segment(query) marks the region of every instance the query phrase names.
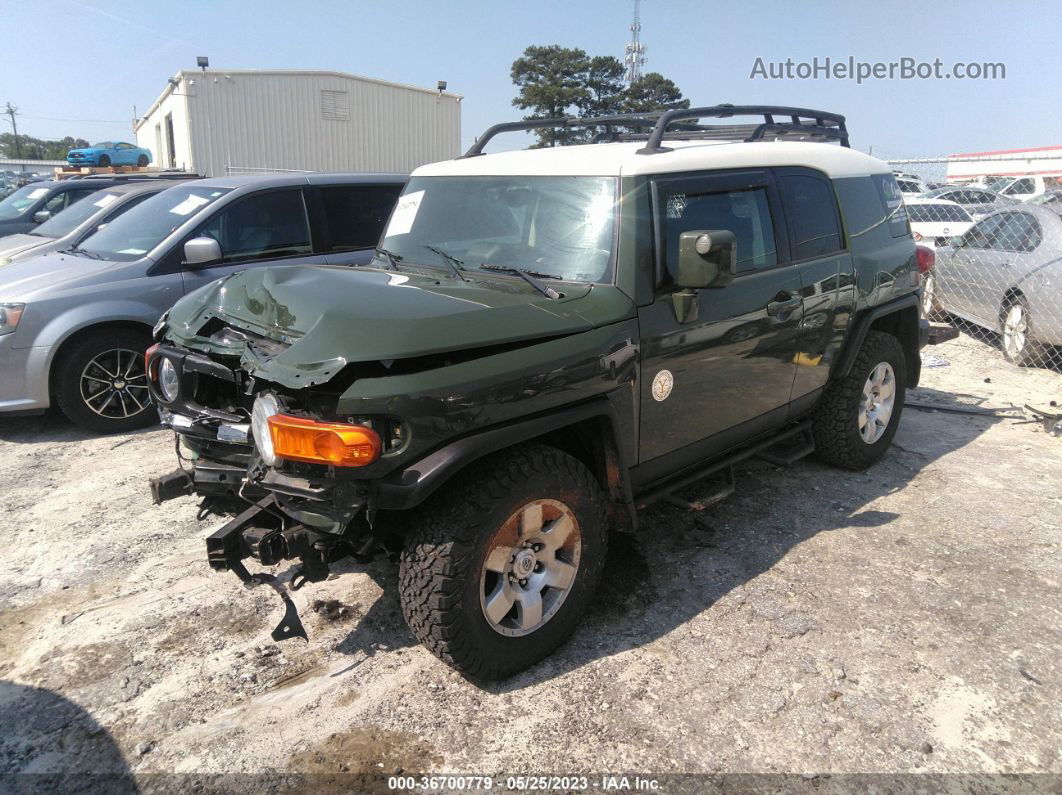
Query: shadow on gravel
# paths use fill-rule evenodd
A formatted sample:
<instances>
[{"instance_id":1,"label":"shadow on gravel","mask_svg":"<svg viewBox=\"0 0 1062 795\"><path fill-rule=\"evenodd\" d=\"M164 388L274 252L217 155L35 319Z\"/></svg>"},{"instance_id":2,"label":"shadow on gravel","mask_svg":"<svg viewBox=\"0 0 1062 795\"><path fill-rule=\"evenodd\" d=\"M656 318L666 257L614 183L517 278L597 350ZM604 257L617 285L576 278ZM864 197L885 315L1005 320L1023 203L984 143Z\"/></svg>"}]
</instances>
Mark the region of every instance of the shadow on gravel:
<instances>
[{"instance_id":1,"label":"shadow on gravel","mask_svg":"<svg viewBox=\"0 0 1062 795\"><path fill-rule=\"evenodd\" d=\"M839 529L882 527L899 518L895 513L865 508L877 499L905 488L921 471L944 456L972 442L1001 417L925 411L907 407L894 445L884 459L865 473L837 470L807 459L784 469L755 459L738 467L736 494L701 512L662 501L639 513L641 528L637 535L613 534L609 554L595 601L580 628L566 645L530 670L502 683L473 683L492 693L504 693L553 679L599 658L611 656L654 641L708 610L723 597L767 571L795 547L818 534ZM777 631L784 635L803 634L812 625L810 616L795 614L777 617ZM678 491L675 496L693 503L713 490L711 482L700 482ZM946 394L925 388L908 392L910 399L944 401ZM820 508L809 512L809 504Z\"/></svg>"},{"instance_id":2,"label":"shadow on gravel","mask_svg":"<svg viewBox=\"0 0 1062 795\"><path fill-rule=\"evenodd\" d=\"M0 415L0 441L18 443L63 442L76 442L101 438L123 438L151 432L159 429L159 425L152 425L140 430L111 435L95 433L76 426L57 410L51 409L44 414L23 416L8 416Z\"/></svg>"},{"instance_id":3,"label":"shadow on gravel","mask_svg":"<svg viewBox=\"0 0 1062 795\"><path fill-rule=\"evenodd\" d=\"M81 707L51 691L0 680L0 792L85 792L136 793L138 789L123 756L112 736Z\"/></svg>"}]
</instances>

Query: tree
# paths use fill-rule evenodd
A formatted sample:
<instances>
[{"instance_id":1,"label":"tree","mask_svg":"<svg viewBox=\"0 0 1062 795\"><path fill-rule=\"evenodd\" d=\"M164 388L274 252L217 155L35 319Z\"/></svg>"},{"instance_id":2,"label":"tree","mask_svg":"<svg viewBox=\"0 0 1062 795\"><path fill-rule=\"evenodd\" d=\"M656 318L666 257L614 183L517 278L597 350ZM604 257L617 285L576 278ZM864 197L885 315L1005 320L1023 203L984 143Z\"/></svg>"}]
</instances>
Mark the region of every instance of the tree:
<instances>
[{"instance_id":1,"label":"tree","mask_svg":"<svg viewBox=\"0 0 1062 795\"><path fill-rule=\"evenodd\" d=\"M511 76L519 91L512 103L515 107L532 112L525 119L559 118L573 116L596 116L632 112L647 112L690 106L674 82L655 72L647 74L627 88L623 83L624 67L614 56L590 56L582 49L550 45L529 47L512 63ZM552 146L589 141L595 130L582 128L552 128L536 130L537 142L533 147Z\"/></svg>"},{"instance_id":2,"label":"tree","mask_svg":"<svg viewBox=\"0 0 1062 795\"><path fill-rule=\"evenodd\" d=\"M646 112L684 108L688 108L690 104L689 100L682 97L682 93L673 81L656 72L651 72L646 74L633 83L627 90L624 97L623 110L627 112Z\"/></svg>"},{"instance_id":3,"label":"tree","mask_svg":"<svg viewBox=\"0 0 1062 795\"><path fill-rule=\"evenodd\" d=\"M619 113L623 111L624 91L624 66L618 59L612 56L596 56L588 60L584 79L588 94L587 100L576 106L580 116L599 116Z\"/></svg>"},{"instance_id":4,"label":"tree","mask_svg":"<svg viewBox=\"0 0 1062 795\"><path fill-rule=\"evenodd\" d=\"M2 133L0 137L0 156L7 158L16 158L16 153L20 151L22 159L35 160L64 160L71 149L89 147L89 142L84 139L67 136L58 140L39 139L21 134L18 137L18 146L16 146L15 136L10 133Z\"/></svg>"},{"instance_id":5,"label":"tree","mask_svg":"<svg viewBox=\"0 0 1062 795\"><path fill-rule=\"evenodd\" d=\"M521 58L514 60L511 69L511 78L520 91L512 103L516 108L533 111L526 119L557 118L569 115L569 109L588 103L591 99L590 90L587 86L587 77L590 61L585 51L577 48L563 48L558 45L528 47ZM535 146L551 146L572 142L578 139L577 131L563 129L546 129L535 131L539 141Z\"/></svg>"}]
</instances>

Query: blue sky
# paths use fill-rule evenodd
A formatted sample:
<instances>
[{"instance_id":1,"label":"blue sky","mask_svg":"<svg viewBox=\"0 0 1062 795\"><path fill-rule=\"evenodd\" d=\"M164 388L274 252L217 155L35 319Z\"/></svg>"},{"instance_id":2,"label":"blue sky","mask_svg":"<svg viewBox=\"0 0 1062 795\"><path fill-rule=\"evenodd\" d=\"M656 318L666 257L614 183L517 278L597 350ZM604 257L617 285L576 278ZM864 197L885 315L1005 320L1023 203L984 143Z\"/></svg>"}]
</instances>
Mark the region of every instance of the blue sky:
<instances>
[{"instance_id":1,"label":"blue sky","mask_svg":"<svg viewBox=\"0 0 1062 795\"><path fill-rule=\"evenodd\" d=\"M492 123L521 116L513 106L509 66L528 44L578 46L593 54L623 54L633 3L625 0L477 0L370 2L311 0L281 4L250 0L135 0L51 0L43 5L5 2L0 17L4 41L0 79L0 103L10 101L21 108L20 131L42 137L129 138L133 105L144 111L179 67L194 67L196 55L208 55L214 68L283 68L330 69L430 87L440 78L463 97L462 144ZM847 114L854 147L885 157L933 156L952 152L1062 145L1062 2L942 1L931 3L896 0L886 3L761 1L732 3L685 0L643 0L643 40L649 48L646 68L670 76L694 103L780 103L822 108ZM921 60L1005 62L1006 80L852 81L828 80L749 80L756 56L771 61L853 57L864 61Z\"/></svg>"}]
</instances>

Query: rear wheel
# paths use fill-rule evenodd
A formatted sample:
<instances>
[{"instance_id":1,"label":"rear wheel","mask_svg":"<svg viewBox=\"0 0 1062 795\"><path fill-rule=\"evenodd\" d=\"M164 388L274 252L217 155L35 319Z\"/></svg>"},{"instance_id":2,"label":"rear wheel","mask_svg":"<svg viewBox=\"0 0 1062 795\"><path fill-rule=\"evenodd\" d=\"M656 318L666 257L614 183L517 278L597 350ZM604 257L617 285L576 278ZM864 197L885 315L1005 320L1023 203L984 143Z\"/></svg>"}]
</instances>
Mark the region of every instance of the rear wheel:
<instances>
[{"instance_id":1,"label":"rear wheel","mask_svg":"<svg viewBox=\"0 0 1062 795\"><path fill-rule=\"evenodd\" d=\"M829 385L813 419L813 433L816 445L816 456L827 463L851 470L864 469L879 460L889 447L897 429L905 397L906 371L904 352L896 336L880 331L869 331L849 374Z\"/></svg>"},{"instance_id":2,"label":"rear wheel","mask_svg":"<svg viewBox=\"0 0 1062 795\"><path fill-rule=\"evenodd\" d=\"M107 155L100 155L98 159L98 167L109 167L111 164L111 158Z\"/></svg>"},{"instance_id":3,"label":"rear wheel","mask_svg":"<svg viewBox=\"0 0 1062 795\"><path fill-rule=\"evenodd\" d=\"M1034 366L1043 360L1043 347L1033 339L1033 328L1032 319L1028 304L1024 296L1018 295L1012 297L1004 304L1001 314L1002 348L1005 360L1020 366Z\"/></svg>"},{"instance_id":4,"label":"rear wheel","mask_svg":"<svg viewBox=\"0 0 1062 795\"><path fill-rule=\"evenodd\" d=\"M107 433L126 432L157 423L159 415L150 400L143 355L151 340L148 334L129 329L105 329L88 333L63 353L56 365L56 396L61 411L75 424L96 432Z\"/></svg>"},{"instance_id":5,"label":"rear wheel","mask_svg":"<svg viewBox=\"0 0 1062 795\"><path fill-rule=\"evenodd\" d=\"M147 166L149 162L148 157L142 154L137 158L137 167L143 168Z\"/></svg>"},{"instance_id":6,"label":"rear wheel","mask_svg":"<svg viewBox=\"0 0 1062 795\"><path fill-rule=\"evenodd\" d=\"M571 634L595 591L606 552L605 494L591 472L575 458L548 446L528 445L492 456L468 469L443 497L432 500L420 513L419 524L401 554L400 591L403 612L411 630L429 650L461 672L476 679L500 679L525 669L551 652Z\"/></svg>"}]
</instances>

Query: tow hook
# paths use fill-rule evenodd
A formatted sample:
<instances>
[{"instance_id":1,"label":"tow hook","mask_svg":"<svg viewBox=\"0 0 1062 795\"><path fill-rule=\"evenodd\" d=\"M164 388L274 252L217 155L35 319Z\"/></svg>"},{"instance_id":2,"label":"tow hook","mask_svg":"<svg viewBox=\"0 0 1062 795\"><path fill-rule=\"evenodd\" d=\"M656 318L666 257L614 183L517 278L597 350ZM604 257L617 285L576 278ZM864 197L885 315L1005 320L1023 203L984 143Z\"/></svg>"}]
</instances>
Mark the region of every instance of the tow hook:
<instances>
[{"instance_id":1,"label":"tow hook","mask_svg":"<svg viewBox=\"0 0 1062 795\"><path fill-rule=\"evenodd\" d=\"M250 556L250 552L243 545L242 539L245 533L258 541L257 545L260 550L262 541L279 532L278 528L262 528L257 525L266 516L276 522L276 516L268 510L268 503L272 502L272 497L267 497L243 512L207 538L207 553L209 565L216 570L231 570L248 588L258 584L269 585L278 595L284 604L284 616L271 633L272 640L277 641L298 637L308 640L308 636L298 614L296 605L280 580L274 576L264 572L250 573L242 562L243 558Z\"/></svg>"}]
</instances>

